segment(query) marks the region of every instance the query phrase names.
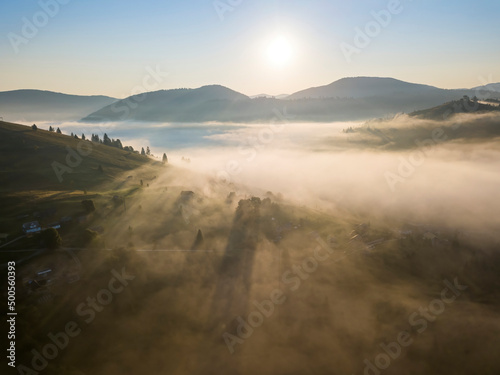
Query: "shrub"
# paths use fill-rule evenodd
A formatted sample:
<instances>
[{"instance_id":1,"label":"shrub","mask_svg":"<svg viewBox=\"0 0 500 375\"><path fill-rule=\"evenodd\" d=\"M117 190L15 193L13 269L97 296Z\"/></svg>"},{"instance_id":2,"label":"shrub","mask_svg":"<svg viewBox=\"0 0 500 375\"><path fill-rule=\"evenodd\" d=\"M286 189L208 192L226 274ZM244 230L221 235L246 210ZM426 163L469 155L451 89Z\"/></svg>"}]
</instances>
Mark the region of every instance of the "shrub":
<instances>
[{"instance_id":1,"label":"shrub","mask_svg":"<svg viewBox=\"0 0 500 375\"><path fill-rule=\"evenodd\" d=\"M93 201L91 200L83 200L81 203L85 211L85 212L90 213L95 211L95 206Z\"/></svg>"}]
</instances>

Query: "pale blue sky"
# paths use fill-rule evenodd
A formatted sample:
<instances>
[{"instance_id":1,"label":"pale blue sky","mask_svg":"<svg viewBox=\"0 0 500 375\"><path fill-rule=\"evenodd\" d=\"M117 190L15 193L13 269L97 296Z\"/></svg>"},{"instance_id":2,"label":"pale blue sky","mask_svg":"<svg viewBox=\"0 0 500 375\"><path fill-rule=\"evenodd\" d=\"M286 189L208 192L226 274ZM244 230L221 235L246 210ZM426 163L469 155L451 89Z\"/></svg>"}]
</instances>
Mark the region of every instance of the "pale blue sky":
<instances>
[{"instance_id":1,"label":"pale blue sky","mask_svg":"<svg viewBox=\"0 0 500 375\"><path fill-rule=\"evenodd\" d=\"M371 13L387 9L390 0L344 1L334 0L243 0L220 18L213 4L237 4L237 0L128 1L124 0L66 0L44 26L41 3L52 3L57 0L26 1L2 1L0 8L0 91L24 88L42 89L77 94L102 94L119 97L128 96L149 75L147 67L170 73L153 82L155 89L202 86L215 83L224 85L248 95L291 93L307 87L326 84L346 76L388 76L412 82L424 83L446 88L471 87L481 85L487 78L500 83L500 2L496 0L465 1L461 0L401 0L402 12L392 15L391 22L372 38L370 44L351 56L351 62L347 61L340 47L343 42L354 46L355 28L364 29L373 18ZM284 66L276 66L267 57L268 44L279 34L286 38L293 51L290 59ZM40 26L36 35L17 45L17 53L10 40L14 33L23 38L23 17L31 21L37 15Z\"/></svg>"}]
</instances>

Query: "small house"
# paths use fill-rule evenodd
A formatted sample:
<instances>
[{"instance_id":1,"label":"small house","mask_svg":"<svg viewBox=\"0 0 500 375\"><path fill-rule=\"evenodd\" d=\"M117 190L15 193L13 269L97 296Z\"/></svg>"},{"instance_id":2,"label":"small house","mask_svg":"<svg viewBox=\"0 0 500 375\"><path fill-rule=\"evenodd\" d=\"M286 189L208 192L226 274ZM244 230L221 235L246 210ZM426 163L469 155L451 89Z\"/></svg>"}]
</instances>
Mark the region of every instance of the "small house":
<instances>
[{"instance_id":1,"label":"small house","mask_svg":"<svg viewBox=\"0 0 500 375\"><path fill-rule=\"evenodd\" d=\"M41 232L41 228L42 229L38 221L31 221L33 222L24 223L22 226L23 232L26 234L36 233Z\"/></svg>"},{"instance_id":2,"label":"small house","mask_svg":"<svg viewBox=\"0 0 500 375\"><path fill-rule=\"evenodd\" d=\"M48 227L50 228L59 229L61 228L61 224L57 222L55 223L49 224Z\"/></svg>"}]
</instances>

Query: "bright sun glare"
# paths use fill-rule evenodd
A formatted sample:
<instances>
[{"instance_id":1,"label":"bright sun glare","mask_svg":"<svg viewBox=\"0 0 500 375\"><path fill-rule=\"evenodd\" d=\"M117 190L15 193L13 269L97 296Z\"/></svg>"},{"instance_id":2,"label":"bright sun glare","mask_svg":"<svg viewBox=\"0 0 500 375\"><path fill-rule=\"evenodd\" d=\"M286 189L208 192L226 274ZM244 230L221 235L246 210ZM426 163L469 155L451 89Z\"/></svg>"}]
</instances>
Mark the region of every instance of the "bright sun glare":
<instances>
[{"instance_id":1,"label":"bright sun glare","mask_svg":"<svg viewBox=\"0 0 500 375\"><path fill-rule=\"evenodd\" d=\"M287 38L283 36L275 37L268 45L267 53L269 60L273 65L281 67L289 63L291 60L293 52L291 44Z\"/></svg>"}]
</instances>

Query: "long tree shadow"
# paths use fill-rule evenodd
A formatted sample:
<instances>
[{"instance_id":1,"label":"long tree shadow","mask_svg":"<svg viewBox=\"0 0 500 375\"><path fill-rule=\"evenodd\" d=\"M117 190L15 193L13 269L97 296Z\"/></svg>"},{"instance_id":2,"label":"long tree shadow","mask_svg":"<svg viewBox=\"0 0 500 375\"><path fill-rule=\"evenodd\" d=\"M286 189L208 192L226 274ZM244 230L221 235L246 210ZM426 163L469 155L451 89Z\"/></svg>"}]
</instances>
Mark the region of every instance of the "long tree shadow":
<instances>
[{"instance_id":1,"label":"long tree shadow","mask_svg":"<svg viewBox=\"0 0 500 375\"><path fill-rule=\"evenodd\" d=\"M235 318L239 316L246 318L248 305L252 282L251 278L260 230L260 208L261 202L259 198L252 198L248 200L241 200L235 214L223 257L219 262L213 263L215 274L211 273L216 281L215 290L210 303L205 322L203 336L196 350L197 358L189 363L189 373L196 374L211 374L230 373L236 375L240 374L243 365L241 356L233 356L229 354L222 338L224 331L236 333ZM211 259L205 258L208 263Z\"/></svg>"},{"instance_id":2,"label":"long tree shadow","mask_svg":"<svg viewBox=\"0 0 500 375\"><path fill-rule=\"evenodd\" d=\"M247 200L241 200L236 211L228 241L225 251L218 270L218 277L214 295L212 299L211 308L210 319L215 325L221 321L227 322L231 320L236 316L246 316L248 301L251 289L252 276L255 254L259 238L260 210L261 200L258 198L252 198Z\"/></svg>"},{"instance_id":3,"label":"long tree shadow","mask_svg":"<svg viewBox=\"0 0 500 375\"><path fill-rule=\"evenodd\" d=\"M276 237L276 229L273 225L273 217L277 216L276 207L269 204L270 200L255 198L240 200L234 216L223 256L214 265L211 275L215 281L213 292L201 335L199 344L196 350L197 356L191 363L190 374L217 374L226 373L236 375L245 373L247 361L252 361L256 353L251 347L243 345L239 334L242 320L247 321L249 313L256 308L251 303L251 296L255 278L255 272L257 249L262 236L269 240ZM281 274L281 267L290 268L291 260L287 251L275 255L275 268L271 267ZM228 334L234 338L239 337L237 344L229 342ZM281 280L276 279L276 287Z\"/></svg>"}]
</instances>

